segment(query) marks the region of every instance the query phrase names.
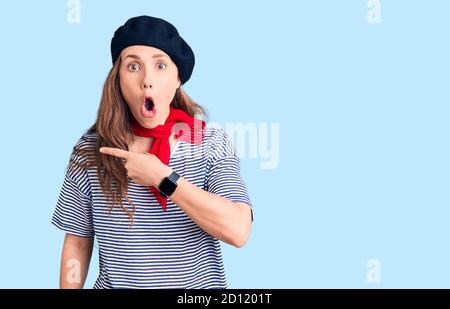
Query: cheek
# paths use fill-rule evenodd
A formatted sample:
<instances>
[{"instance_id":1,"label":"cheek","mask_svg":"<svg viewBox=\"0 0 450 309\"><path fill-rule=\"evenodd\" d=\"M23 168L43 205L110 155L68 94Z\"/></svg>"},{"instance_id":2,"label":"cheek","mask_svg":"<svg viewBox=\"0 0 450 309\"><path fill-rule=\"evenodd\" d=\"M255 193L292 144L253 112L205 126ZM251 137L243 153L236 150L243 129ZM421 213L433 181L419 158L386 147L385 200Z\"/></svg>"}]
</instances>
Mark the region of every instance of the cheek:
<instances>
[{"instance_id":1,"label":"cheek","mask_svg":"<svg viewBox=\"0 0 450 309\"><path fill-rule=\"evenodd\" d=\"M171 74L168 74L161 78L160 81L159 85L159 89L161 89L161 94L164 94L164 97L171 99L175 93L176 89L178 88L177 77L176 72L171 72Z\"/></svg>"},{"instance_id":2,"label":"cheek","mask_svg":"<svg viewBox=\"0 0 450 309\"><path fill-rule=\"evenodd\" d=\"M168 81L164 83L160 89L161 89L160 94L163 100L163 101L168 102L170 103L172 100L175 94L176 88L173 82L174 81Z\"/></svg>"},{"instance_id":3,"label":"cheek","mask_svg":"<svg viewBox=\"0 0 450 309\"><path fill-rule=\"evenodd\" d=\"M136 88L136 82L137 82L135 77L131 76L128 74L124 74L120 76L120 83L119 81L121 92L125 99L130 99L132 98L135 91L134 88Z\"/></svg>"}]
</instances>

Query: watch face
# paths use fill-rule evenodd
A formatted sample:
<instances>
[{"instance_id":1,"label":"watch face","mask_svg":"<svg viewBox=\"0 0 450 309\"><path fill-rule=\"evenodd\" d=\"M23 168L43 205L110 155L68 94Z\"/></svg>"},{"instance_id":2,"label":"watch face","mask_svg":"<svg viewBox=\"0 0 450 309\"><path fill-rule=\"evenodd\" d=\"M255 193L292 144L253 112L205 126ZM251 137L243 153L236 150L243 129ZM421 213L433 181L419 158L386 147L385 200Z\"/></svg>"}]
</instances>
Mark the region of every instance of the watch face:
<instances>
[{"instance_id":1,"label":"watch face","mask_svg":"<svg viewBox=\"0 0 450 309\"><path fill-rule=\"evenodd\" d=\"M168 177L165 177L161 183L159 187L159 190L162 196L163 195L165 197L172 195L175 190L177 186L177 184L176 182L180 176L174 172Z\"/></svg>"}]
</instances>

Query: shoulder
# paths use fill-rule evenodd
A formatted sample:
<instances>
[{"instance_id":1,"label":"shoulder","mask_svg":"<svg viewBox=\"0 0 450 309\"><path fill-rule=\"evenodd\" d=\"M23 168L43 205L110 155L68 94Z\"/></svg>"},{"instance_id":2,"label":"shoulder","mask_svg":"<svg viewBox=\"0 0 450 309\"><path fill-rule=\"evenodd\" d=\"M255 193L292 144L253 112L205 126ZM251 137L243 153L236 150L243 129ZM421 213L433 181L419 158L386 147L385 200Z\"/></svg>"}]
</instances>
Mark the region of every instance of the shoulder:
<instances>
[{"instance_id":1,"label":"shoulder","mask_svg":"<svg viewBox=\"0 0 450 309\"><path fill-rule=\"evenodd\" d=\"M233 141L229 135L224 129L216 127L209 127L207 126L205 130L204 139L202 145L209 156L216 158L232 156L236 156L236 150Z\"/></svg>"},{"instance_id":2,"label":"shoulder","mask_svg":"<svg viewBox=\"0 0 450 309\"><path fill-rule=\"evenodd\" d=\"M97 134L94 132L89 132L85 133L79 138L75 144L74 149L82 149L96 147L97 139Z\"/></svg>"},{"instance_id":3,"label":"shoulder","mask_svg":"<svg viewBox=\"0 0 450 309\"><path fill-rule=\"evenodd\" d=\"M95 161L95 157L97 145L97 136L95 132L93 133L85 133L78 139L73 147L70 157L69 166L68 164L67 170L68 174L72 175L86 169L91 166L90 163Z\"/></svg>"},{"instance_id":4,"label":"shoulder","mask_svg":"<svg viewBox=\"0 0 450 309\"><path fill-rule=\"evenodd\" d=\"M94 131L93 133L87 132L82 135L77 141L73 147L73 150L72 155L75 155L80 152L83 152L91 150L91 151L96 149L97 143L97 135Z\"/></svg>"}]
</instances>

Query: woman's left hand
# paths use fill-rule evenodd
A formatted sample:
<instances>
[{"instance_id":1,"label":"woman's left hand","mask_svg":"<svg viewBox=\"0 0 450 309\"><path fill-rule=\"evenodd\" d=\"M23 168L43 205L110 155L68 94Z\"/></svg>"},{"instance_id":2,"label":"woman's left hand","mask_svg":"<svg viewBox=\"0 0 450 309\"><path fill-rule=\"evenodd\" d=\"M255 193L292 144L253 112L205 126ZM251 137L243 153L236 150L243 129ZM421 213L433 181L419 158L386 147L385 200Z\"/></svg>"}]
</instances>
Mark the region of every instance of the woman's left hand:
<instances>
[{"instance_id":1,"label":"woman's left hand","mask_svg":"<svg viewBox=\"0 0 450 309\"><path fill-rule=\"evenodd\" d=\"M110 155L127 160L125 166L127 170L128 177L132 179L135 182L142 185L158 187L163 179L171 174L172 170L170 167L162 163L155 155L147 153L137 153L117 148L105 147L101 147L100 152L104 154Z\"/></svg>"}]
</instances>

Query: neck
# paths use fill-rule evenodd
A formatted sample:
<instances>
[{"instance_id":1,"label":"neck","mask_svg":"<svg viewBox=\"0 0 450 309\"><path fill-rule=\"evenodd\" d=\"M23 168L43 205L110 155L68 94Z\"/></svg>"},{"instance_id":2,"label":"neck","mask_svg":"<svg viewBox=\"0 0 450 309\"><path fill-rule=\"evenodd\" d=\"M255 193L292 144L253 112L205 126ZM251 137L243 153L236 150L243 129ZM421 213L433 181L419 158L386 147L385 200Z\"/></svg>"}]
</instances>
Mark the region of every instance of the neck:
<instances>
[{"instance_id":1,"label":"neck","mask_svg":"<svg viewBox=\"0 0 450 309\"><path fill-rule=\"evenodd\" d=\"M151 124L153 125L149 128L151 129L156 127L160 125L164 125L170 114L170 107L166 112L166 114L164 115L159 114L162 116L159 120L159 122L156 118L157 122L156 120L155 124ZM161 111L160 113L162 113Z\"/></svg>"},{"instance_id":2,"label":"neck","mask_svg":"<svg viewBox=\"0 0 450 309\"><path fill-rule=\"evenodd\" d=\"M129 146L129 150L133 152L147 152L151 147L153 143L154 138L150 137L143 137L132 134L132 141L130 145ZM175 133L172 133L169 138L169 142L171 146L173 146L177 140L175 137Z\"/></svg>"}]
</instances>

